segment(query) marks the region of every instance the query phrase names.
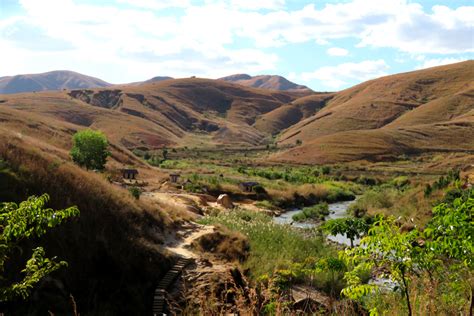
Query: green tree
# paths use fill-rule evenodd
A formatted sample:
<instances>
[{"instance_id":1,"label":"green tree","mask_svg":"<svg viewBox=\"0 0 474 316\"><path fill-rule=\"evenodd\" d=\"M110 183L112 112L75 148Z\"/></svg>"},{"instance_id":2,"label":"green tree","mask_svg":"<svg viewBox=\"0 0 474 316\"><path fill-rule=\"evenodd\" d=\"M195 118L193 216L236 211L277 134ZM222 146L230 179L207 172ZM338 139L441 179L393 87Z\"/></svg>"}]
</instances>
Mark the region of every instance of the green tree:
<instances>
[{"instance_id":1,"label":"green tree","mask_svg":"<svg viewBox=\"0 0 474 316\"><path fill-rule=\"evenodd\" d=\"M73 146L70 153L73 160L76 163L80 166L89 169L103 170L105 166L106 160L110 153L107 149L108 145L108 141L103 133L99 131L95 131L88 129L76 133L73 137Z\"/></svg>"},{"instance_id":2,"label":"green tree","mask_svg":"<svg viewBox=\"0 0 474 316\"><path fill-rule=\"evenodd\" d=\"M43 277L60 268L68 264L63 261L58 261L55 257L50 259L45 257L45 250L41 247L34 248L31 258L27 260L25 268L21 270L22 276L14 279L19 281L10 283L4 274L5 272L5 265L12 254L14 249L18 249L23 240L31 238L37 238L43 235L50 229L60 224L65 220L71 217L79 215L79 211L76 207L72 207L62 210L55 210L44 207L50 197L45 194L39 197L32 196L19 204L13 203L0 203L0 225L1 229L0 242L0 302L4 302L17 297L27 298L35 284L39 282Z\"/></svg>"},{"instance_id":3,"label":"green tree","mask_svg":"<svg viewBox=\"0 0 474 316\"><path fill-rule=\"evenodd\" d=\"M461 197L456 199L450 203L441 203L433 209L433 217L424 230L414 229L408 232L404 231L399 223L392 217L385 218L381 217L373 224L368 233L361 241L361 246L346 250L340 253L354 269L346 273L345 277L348 285L342 292L347 296L353 299L359 299L376 289L375 285L362 284L357 275L358 270L371 268L375 266L385 268L391 278L398 283L407 305L408 314L412 316L412 305L410 297L410 284L414 276L425 277L433 284L447 282L451 282L447 288L462 288L467 282L471 288L470 314L472 314L473 299L472 278L474 251L474 227L473 223L474 211L474 194L472 189L463 193ZM441 293L444 297L447 293Z\"/></svg>"},{"instance_id":4,"label":"green tree","mask_svg":"<svg viewBox=\"0 0 474 316\"><path fill-rule=\"evenodd\" d=\"M354 245L354 239L359 238L368 232L370 225L367 218L358 218L348 217L346 218L334 219L326 221L322 226L323 231L332 235L336 235L338 234L345 235L350 241L352 248Z\"/></svg>"}]
</instances>

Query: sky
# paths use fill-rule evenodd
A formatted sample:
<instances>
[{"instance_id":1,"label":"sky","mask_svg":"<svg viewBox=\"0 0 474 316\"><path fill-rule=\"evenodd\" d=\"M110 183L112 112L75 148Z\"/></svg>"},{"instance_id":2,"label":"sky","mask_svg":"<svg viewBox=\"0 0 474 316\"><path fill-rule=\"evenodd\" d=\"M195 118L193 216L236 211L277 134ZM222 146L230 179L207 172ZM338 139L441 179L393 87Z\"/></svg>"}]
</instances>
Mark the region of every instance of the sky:
<instances>
[{"instance_id":1,"label":"sky","mask_svg":"<svg viewBox=\"0 0 474 316\"><path fill-rule=\"evenodd\" d=\"M258 74L277 74L318 91L334 91L344 89L360 82L386 75L461 61L474 58L474 0L349 0L345 1L265 0L15 0L0 0L0 76L44 72L54 70L70 70L100 78L111 83L123 83L146 80L155 76L218 78L237 73Z\"/></svg>"}]
</instances>

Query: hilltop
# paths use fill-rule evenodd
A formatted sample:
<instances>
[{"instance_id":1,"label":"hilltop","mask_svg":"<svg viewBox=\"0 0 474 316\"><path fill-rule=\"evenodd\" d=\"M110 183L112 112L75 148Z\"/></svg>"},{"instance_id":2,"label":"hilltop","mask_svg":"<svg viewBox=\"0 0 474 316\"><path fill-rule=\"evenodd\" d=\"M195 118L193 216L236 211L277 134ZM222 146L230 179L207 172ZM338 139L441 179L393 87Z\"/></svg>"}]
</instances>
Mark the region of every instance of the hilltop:
<instances>
[{"instance_id":1,"label":"hilltop","mask_svg":"<svg viewBox=\"0 0 474 316\"><path fill-rule=\"evenodd\" d=\"M335 94L325 107L312 116L303 120L283 131L278 139L281 144L295 143L298 139L304 145L276 155L274 159L306 163L345 161L364 159L374 160L393 157L398 155L431 151L474 151L474 76L474 60L389 76L368 81Z\"/></svg>"},{"instance_id":2,"label":"hilltop","mask_svg":"<svg viewBox=\"0 0 474 316\"><path fill-rule=\"evenodd\" d=\"M37 74L27 74L3 77L0 78L0 93L7 94L38 91L52 90L75 89L89 88L106 87L111 85L103 80L71 71L53 71Z\"/></svg>"},{"instance_id":3,"label":"hilltop","mask_svg":"<svg viewBox=\"0 0 474 316\"><path fill-rule=\"evenodd\" d=\"M0 121L11 130L48 140L53 134L65 148L70 145L70 135L76 130L88 127L103 130L114 145L125 154L127 150L140 149L150 150L165 147L221 148L227 146L239 147L266 146L275 140L281 149L269 159L273 161L299 163L327 163L365 159L370 160L393 159L399 155L429 152L473 152L474 60L378 78L336 93L303 93L297 90L282 91L249 87L233 83L250 77L246 75L233 75L233 82L196 78L162 80L138 85L118 85L102 88L13 94L0 96Z\"/></svg>"},{"instance_id":4,"label":"hilltop","mask_svg":"<svg viewBox=\"0 0 474 316\"><path fill-rule=\"evenodd\" d=\"M311 92L311 91L308 87L294 83L281 76L275 75L265 75L251 76L247 74L236 74L217 79L238 84L249 87L266 89L286 91L290 91Z\"/></svg>"}]
</instances>

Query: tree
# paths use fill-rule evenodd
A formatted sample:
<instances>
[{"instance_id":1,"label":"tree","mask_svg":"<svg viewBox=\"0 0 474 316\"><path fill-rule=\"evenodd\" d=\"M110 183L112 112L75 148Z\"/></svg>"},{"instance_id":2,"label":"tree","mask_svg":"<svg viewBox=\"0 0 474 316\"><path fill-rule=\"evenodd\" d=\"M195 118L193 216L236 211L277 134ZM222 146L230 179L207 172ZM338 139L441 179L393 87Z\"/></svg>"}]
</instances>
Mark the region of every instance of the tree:
<instances>
[{"instance_id":1,"label":"tree","mask_svg":"<svg viewBox=\"0 0 474 316\"><path fill-rule=\"evenodd\" d=\"M354 247L354 239L359 238L368 232L370 226L367 219L363 218L356 218L348 217L346 218L334 219L326 221L322 226L322 230L332 235L336 235L338 234L345 235L349 240L350 238L351 247Z\"/></svg>"},{"instance_id":2,"label":"tree","mask_svg":"<svg viewBox=\"0 0 474 316\"><path fill-rule=\"evenodd\" d=\"M452 282L448 288L458 288L466 282L471 286L470 314L472 314L473 298L473 292L471 281L464 275L471 275L474 264L474 227L473 223L474 209L474 193L472 189L464 192L461 197L447 203L441 203L433 209L433 217L424 230L414 229L408 232L404 231L399 222L392 217L385 218L381 217L371 226L366 236L362 238L360 247L345 250L339 254L355 269L346 273L345 277L348 285L342 292L351 299L359 299L377 288L375 285L362 284L357 276L357 270L371 268L375 266L385 268L392 279L397 282L406 302L408 314L412 316L412 305L410 297L410 284L414 276L425 277L433 284L443 282Z\"/></svg>"},{"instance_id":3,"label":"tree","mask_svg":"<svg viewBox=\"0 0 474 316\"><path fill-rule=\"evenodd\" d=\"M88 129L76 133L73 137L73 146L70 153L73 160L76 163L80 166L89 169L103 170L105 166L106 160L110 153L107 149L108 145L108 141L103 133L99 131L95 131Z\"/></svg>"},{"instance_id":4,"label":"tree","mask_svg":"<svg viewBox=\"0 0 474 316\"><path fill-rule=\"evenodd\" d=\"M58 261L55 257L50 259L45 257L45 250L41 247L34 248L31 258L27 260L25 268L21 271L23 276L14 279L19 281L9 284L5 275L5 266L14 249L18 249L23 240L31 238L37 238L45 234L48 230L60 224L67 219L79 215L79 211L76 207L72 207L62 210L55 210L44 207L50 198L45 194L40 197L32 196L19 204L13 203L0 203L0 226L2 230L0 237L0 302L4 302L12 299L18 296L24 298L28 296L35 284L47 275L63 266L68 264L63 261Z\"/></svg>"}]
</instances>

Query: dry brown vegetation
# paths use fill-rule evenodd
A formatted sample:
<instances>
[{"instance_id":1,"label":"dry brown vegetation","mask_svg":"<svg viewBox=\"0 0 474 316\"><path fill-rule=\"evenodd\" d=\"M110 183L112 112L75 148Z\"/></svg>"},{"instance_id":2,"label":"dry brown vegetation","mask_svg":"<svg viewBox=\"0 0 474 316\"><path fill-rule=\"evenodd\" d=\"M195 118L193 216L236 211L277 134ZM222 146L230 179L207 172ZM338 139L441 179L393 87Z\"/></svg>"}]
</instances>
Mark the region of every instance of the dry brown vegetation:
<instances>
[{"instance_id":1,"label":"dry brown vegetation","mask_svg":"<svg viewBox=\"0 0 474 316\"><path fill-rule=\"evenodd\" d=\"M71 312L69 294L73 295L80 313L102 315L106 313L146 314L149 310L155 283L168 268L172 260L160 251L166 229L173 224L166 214L145 202L133 200L128 192L107 182L102 175L85 171L56 155L47 152L48 145L41 146L37 140L22 139L2 130L0 137L0 159L7 163L7 171L0 172L0 182L6 181L6 185L0 185L2 199L7 196L9 200L20 201L30 195L48 193L52 199L48 206L55 208L63 208L73 205L77 205L81 213L79 218L52 230L42 241L34 241L32 245L26 245L25 249L32 249L34 245L39 242L45 246L48 256L56 256L70 263L68 267L59 271L41 283L38 291L26 303L18 304L14 303L6 309L19 314L28 312L44 314L49 310L56 314L67 314ZM13 259L15 263L22 259L24 254L19 253Z\"/></svg>"},{"instance_id":2,"label":"dry brown vegetation","mask_svg":"<svg viewBox=\"0 0 474 316\"><path fill-rule=\"evenodd\" d=\"M327 105L315 115L292 126L281 135L280 143L294 143L296 139L303 140L303 145L276 155L275 160L305 163L316 163L360 160L364 159L371 160L392 159L401 154L418 154L424 152L474 152L474 146L474 60L385 77L369 81L338 93L329 101Z\"/></svg>"}]
</instances>

